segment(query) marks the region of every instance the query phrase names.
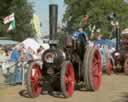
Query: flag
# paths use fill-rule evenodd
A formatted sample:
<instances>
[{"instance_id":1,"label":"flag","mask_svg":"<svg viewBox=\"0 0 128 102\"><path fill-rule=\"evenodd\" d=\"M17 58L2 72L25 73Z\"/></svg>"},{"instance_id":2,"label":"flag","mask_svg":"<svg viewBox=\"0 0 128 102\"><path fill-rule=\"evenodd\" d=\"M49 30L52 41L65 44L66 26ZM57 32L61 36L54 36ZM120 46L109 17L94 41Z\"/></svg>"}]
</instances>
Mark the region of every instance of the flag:
<instances>
[{"instance_id":1,"label":"flag","mask_svg":"<svg viewBox=\"0 0 128 102\"><path fill-rule=\"evenodd\" d=\"M4 18L4 24L10 23L8 28L7 31L8 32L16 27L15 24L15 20L14 13L13 13L8 16Z\"/></svg>"},{"instance_id":2,"label":"flag","mask_svg":"<svg viewBox=\"0 0 128 102\"><path fill-rule=\"evenodd\" d=\"M15 22L15 20L13 20L10 24L7 30L7 32L8 32L16 27Z\"/></svg>"},{"instance_id":3,"label":"flag","mask_svg":"<svg viewBox=\"0 0 128 102\"><path fill-rule=\"evenodd\" d=\"M33 21L34 27L38 38L39 37L40 39L41 35L40 22L40 20L38 16L37 15L33 15Z\"/></svg>"},{"instance_id":4,"label":"flag","mask_svg":"<svg viewBox=\"0 0 128 102\"><path fill-rule=\"evenodd\" d=\"M15 20L14 15L14 13L12 13L12 14L4 18L4 24L6 24L14 20Z\"/></svg>"}]
</instances>

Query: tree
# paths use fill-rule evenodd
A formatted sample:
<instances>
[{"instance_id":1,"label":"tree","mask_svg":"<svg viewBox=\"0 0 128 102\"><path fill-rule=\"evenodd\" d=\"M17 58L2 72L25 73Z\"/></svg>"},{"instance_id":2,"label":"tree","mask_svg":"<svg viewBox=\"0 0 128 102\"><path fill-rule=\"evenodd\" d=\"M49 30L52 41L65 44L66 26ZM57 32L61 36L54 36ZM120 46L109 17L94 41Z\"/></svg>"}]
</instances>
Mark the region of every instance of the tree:
<instances>
[{"instance_id":1,"label":"tree","mask_svg":"<svg viewBox=\"0 0 128 102\"><path fill-rule=\"evenodd\" d=\"M128 5L122 0L91 0L80 0L82 1L76 0L64 0L66 5L67 5L66 11L64 15L63 21L67 23L66 30L68 30L70 32L76 30L78 27L82 26L86 28L89 25L81 25L80 23L85 14L89 16L89 23L87 24L97 25L95 26L100 27L102 32L107 35L108 34L109 34L111 30L111 26L109 20L108 22L107 17L110 13L114 12L116 13L122 29L128 26L128 20L126 20L127 19L128 19L127 13L128 15ZM125 18L125 21L124 20Z\"/></svg>"},{"instance_id":2,"label":"tree","mask_svg":"<svg viewBox=\"0 0 128 102\"><path fill-rule=\"evenodd\" d=\"M0 13L2 16L0 18L3 18L7 16L13 12L15 13L16 27L15 29L7 33L6 30L9 25L0 24L0 25L2 28L2 30L0 30L1 31L0 36L4 36L9 37L16 40L21 41L28 37L30 37L34 36L34 32L35 33L33 28L32 27L31 21L33 16L33 13L32 4L27 2L27 0L1 0L0 2L3 6L4 7L0 7Z\"/></svg>"},{"instance_id":3,"label":"tree","mask_svg":"<svg viewBox=\"0 0 128 102\"><path fill-rule=\"evenodd\" d=\"M9 5L11 4L12 0L0 0L0 5L1 3L0 10L0 34L1 38L3 36L5 36L6 25L3 24L3 18L9 14Z\"/></svg>"}]
</instances>

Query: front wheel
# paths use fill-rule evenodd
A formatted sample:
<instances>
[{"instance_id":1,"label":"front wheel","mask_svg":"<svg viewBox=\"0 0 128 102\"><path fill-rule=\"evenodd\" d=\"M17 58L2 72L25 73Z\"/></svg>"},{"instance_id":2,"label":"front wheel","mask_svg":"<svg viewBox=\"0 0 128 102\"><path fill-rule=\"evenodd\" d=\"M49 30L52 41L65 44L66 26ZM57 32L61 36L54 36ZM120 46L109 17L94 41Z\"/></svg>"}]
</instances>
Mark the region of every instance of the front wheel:
<instances>
[{"instance_id":1,"label":"front wheel","mask_svg":"<svg viewBox=\"0 0 128 102\"><path fill-rule=\"evenodd\" d=\"M31 96L29 97L34 97L32 98L39 96L42 90L42 86L41 82L42 76L42 72L39 64L35 62L32 62L30 65L29 70L28 68L27 79L26 85L27 83L27 88L28 94Z\"/></svg>"},{"instance_id":2,"label":"front wheel","mask_svg":"<svg viewBox=\"0 0 128 102\"><path fill-rule=\"evenodd\" d=\"M74 91L75 84L75 80L74 69L72 63L68 61L64 61L61 67L61 74L60 78L61 84L61 90L64 96L64 97L68 97L72 96L72 95Z\"/></svg>"}]
</instances>

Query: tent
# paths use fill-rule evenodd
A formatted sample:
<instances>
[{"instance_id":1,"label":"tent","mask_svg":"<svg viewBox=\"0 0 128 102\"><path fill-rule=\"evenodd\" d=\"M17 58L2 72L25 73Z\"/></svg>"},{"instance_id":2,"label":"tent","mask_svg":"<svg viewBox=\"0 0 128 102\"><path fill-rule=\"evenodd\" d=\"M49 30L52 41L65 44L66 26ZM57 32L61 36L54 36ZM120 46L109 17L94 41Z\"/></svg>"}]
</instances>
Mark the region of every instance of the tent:
<instances>
[{"instance_id":1,"label":"tent","mask_svg":"<svg viewBox=\"0 0 128 102\"><path fill-rule=\"evenodd\" d=\"M41 46L37 43L39 42L35 42L37 41L32 38L28 38L21 43L23 43L25 48L28 49L30 46L36 53L37 49Z\"/></svg>"},{"instance_id":2,"label":"tent","mask_svg":"<svg viewBox=\"0 0 128 102\"><path fill-rule=\"evenodd\" d=\"M48 44L44 44L43 41L42 41L38 39L30 38L28 38L21 43L23 43L25 48L28 49L29 47L32 48L36 53L37 51L37 49L41 46L43 46L44 49L48 49L49 47L49 45Z\"/></svg>"},{"instance_id":3,"label":"tent","mask_svg":"<svg viewBox=\"0 0 128 102\"><path fill-rule=\"evenodd\" d=\"M12 40L0 40L0 45L4 45L2 46L9 45L15 45L19 42Z\"/></svg>"},{"instance_id":4,"label":"tent","mask_svg":"<svg viewBox=\"0 0 128 102\"><path fill-rule=\"evenodd\" d=\"M124 29L121 33L122 34L128 34L128 28Z\"/></svg>"}]
</instances>

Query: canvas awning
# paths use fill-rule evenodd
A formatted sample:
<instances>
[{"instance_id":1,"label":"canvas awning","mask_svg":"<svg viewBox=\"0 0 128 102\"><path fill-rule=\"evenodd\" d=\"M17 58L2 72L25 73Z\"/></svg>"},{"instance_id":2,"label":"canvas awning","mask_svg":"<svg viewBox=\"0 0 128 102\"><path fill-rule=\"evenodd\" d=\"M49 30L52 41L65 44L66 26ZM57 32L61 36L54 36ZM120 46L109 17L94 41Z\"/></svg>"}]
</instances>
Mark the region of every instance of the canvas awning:
<instances>
[{"instance_id":1,"label":"canvas awning","mask_svg":"<svg viewBox=\"0 0 128 102\"><path fill-rule=\"evenodd\" d=\"M0 40L0 45L4 46L7 45L14 45L18 43L17 41L11 40Z\"/></svg>"},{"instance_id":2,"label":"canvas awning","mask_svg":"<svg viewBox=\"0 0 128 102\"><path fill-rule=\"evenodd\" d=\"M124 29L121 33L122 34L128 34L128 28Z\"/></svg>"}]
</instances>

